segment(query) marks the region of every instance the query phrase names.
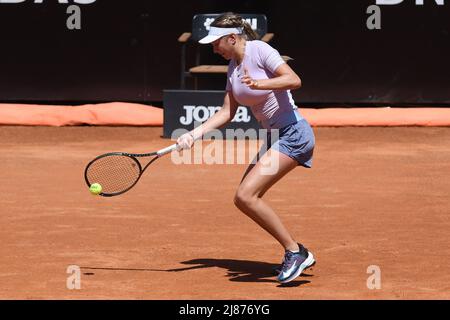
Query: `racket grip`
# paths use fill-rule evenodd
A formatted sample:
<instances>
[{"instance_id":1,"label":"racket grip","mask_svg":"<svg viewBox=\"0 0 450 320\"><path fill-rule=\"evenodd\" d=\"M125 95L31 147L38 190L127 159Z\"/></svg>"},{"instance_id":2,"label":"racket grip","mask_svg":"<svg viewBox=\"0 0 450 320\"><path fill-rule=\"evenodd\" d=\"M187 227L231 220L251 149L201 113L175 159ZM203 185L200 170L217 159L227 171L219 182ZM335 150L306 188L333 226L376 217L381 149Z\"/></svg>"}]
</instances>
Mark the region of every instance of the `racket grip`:
<instances>
[{"instance_id":1,"label":"racket grip","mask_svg":"<svg viewBox=\"0 0 450 320\"><path fill-rule=\"evenodd\" d=\"M160 157L173 151L177 149L178 149L178 144L174 144L170 146L165 148L158 151L157 152L157 156Z\"/></svg>"}]
</instances>

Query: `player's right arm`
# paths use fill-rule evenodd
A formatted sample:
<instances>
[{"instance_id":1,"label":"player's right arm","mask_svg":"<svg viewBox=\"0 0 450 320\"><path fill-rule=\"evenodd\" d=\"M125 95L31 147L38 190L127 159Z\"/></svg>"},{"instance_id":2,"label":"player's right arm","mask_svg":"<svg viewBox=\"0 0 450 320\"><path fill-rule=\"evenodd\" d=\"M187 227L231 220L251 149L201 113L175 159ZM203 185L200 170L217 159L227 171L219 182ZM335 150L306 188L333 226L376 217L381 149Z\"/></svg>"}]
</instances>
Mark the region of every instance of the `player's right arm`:
<instances>
[{"instance_id":1,"label":"player's right arm","mask_svg":"<svg viewBox=\"0 0 450 320\"><path fill-rule=\"evenodd\" d=\"M206 122L187 133L182 135L178 138L177 143L182 149L187 149L191 148L195 140L201 137L207 133L213 130L221 127L232 120L234 117L238 107L237 101L235 100L231 91L227 91L225 95L223 104L221 109L217 112L210 118Z\"/></svg>"}]
</instances>

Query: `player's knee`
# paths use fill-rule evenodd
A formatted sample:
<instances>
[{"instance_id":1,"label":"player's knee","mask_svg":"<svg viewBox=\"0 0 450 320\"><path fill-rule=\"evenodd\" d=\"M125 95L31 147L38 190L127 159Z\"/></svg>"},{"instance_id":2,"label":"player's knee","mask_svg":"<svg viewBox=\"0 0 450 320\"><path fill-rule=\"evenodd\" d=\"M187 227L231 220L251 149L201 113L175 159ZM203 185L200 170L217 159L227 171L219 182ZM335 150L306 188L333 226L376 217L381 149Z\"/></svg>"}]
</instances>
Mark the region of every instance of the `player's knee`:
<instances>
[{"instance_id":1,"label":"player's knee","mask_svg":"<svg viewBox=\"0 0 450 320\"><path fill-rule=\"evenodd\" d=\"M234 198L234 204L239 208L245 207L249 207L254 200L252 194L249 192L244 188L239 188L236 192Z\"/></svg>"},{"instance_id":2,"label":"player's knee","mask_svg":"<svg viewBox=\"0 0 450 320\"><path fill-rule=\"evenodd\" d=\"M234 196L234 197L233 201L235 206L239 208L240 208L242 199L241 200L240 194L239 196L237 191Z\"/></svg>"}]
</instances>

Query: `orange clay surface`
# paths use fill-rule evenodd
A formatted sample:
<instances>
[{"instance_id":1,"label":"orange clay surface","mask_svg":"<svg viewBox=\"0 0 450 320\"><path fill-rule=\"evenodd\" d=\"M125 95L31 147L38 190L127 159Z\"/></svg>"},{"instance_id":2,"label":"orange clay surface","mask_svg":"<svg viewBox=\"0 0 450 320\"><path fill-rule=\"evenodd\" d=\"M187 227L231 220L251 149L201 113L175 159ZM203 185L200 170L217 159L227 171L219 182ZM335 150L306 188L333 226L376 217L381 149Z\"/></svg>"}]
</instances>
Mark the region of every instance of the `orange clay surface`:
<instances>
[{"instance_id":1,"label":"orange clay surface","mask_svg":"<svg viewBox=\"0 0 450 320\"><path fill-rule=\"evenodd\" d=\"M174 165L169 155L155 162L136 187L124 195L110 199L90 195L83 177L84 166L96 155L110 151L149 152L169 145L172 141L161 138L162 127L19 127L0 127L0 299L450 299L450 128L421 128L417 127L389 128L314 128L317 141L313 169L297 168L269 190L264 198L278 213L296 239L304 244L316 255L317 265L285 287L277 283L271 269L281 261L283 252L279 244L233 205L233 195L247 165ZM81 289L69 290L66 284L70 265L81 267ZM368 267L375 265L381 269L381 289L367 289Z\"/></svg>"}]
</instances>

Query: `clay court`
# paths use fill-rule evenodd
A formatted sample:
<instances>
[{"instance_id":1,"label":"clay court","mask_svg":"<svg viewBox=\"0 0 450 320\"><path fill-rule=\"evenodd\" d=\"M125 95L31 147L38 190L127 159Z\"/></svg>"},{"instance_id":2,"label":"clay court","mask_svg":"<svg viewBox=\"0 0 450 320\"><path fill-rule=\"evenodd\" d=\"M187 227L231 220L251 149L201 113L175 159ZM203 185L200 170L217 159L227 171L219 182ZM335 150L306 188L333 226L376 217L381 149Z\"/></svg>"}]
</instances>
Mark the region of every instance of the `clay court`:
<instances>
[{"instance_id":1,"label":"clay court","mask_svg":"<svg viewBox=\"0 0 450 320\"><path fill-rule=\"evenodd\" d=\"M162 127L38 127L0 126L1 176L0 220L1 228L0 299L450 299L449 201L450 181L450 127L315 127L316 145L313 169L297 168L272 188L265 196L297 239L305 244L316 256L317 264L296 280L284 286L277 283L271 269L282 260L282 247L234 206L233 197L246 165L174 165L168 156L153 164L136 187L122 196L107 198L90 195L84 181L83 172L85 165L96 155L110 151L149 152L173 143L161 137ZM66 285L70 264L81 267L81 290L69 290ZM367 268L374 265L381 269L381 289L369 290Z\"/></svg>"}]
</instances>

